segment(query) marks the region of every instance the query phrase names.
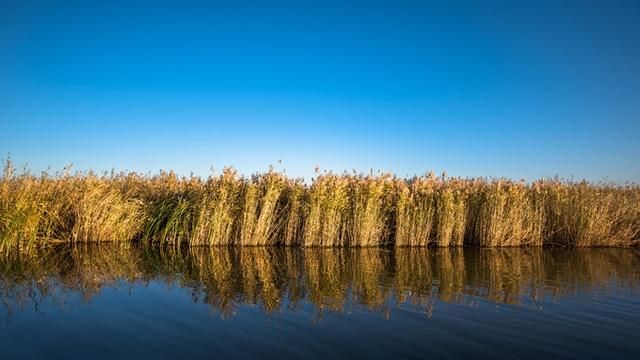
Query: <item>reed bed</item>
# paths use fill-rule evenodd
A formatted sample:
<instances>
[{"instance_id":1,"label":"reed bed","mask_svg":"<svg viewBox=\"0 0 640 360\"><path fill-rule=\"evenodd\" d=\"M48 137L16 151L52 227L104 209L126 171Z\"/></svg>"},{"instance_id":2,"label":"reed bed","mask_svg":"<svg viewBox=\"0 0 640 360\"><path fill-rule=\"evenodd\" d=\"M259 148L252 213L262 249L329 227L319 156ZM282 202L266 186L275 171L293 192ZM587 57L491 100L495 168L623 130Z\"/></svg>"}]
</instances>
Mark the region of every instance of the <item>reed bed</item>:
<instances>
[{"instance_id":1,"label":"reed bed","mask_svg":"<svg viewBox=\"0 0 640 360\"><path fill-rule=\"evenodd\" d=\"M542 180L530 183L498 179L467 179L428 175L405 179L382 173L368 175L321 173L308 184L301 179L293 179L273 170L246 178L230 168L204 179L196 176L181 177L169 171L152 176L133 173L70 173L68 169L54 174L43 173L37 176L25 171L19 174L8 161L0 181L0 252L33 248L56 242L133 242L197 246L230 245L256 246L275 245L314 247L375 247L379 246L444 247L471 246L483 247L555 245L573 247L602 246L626 247L640 244L640 186L551 180Z\"/></svg>"}]
</instances>

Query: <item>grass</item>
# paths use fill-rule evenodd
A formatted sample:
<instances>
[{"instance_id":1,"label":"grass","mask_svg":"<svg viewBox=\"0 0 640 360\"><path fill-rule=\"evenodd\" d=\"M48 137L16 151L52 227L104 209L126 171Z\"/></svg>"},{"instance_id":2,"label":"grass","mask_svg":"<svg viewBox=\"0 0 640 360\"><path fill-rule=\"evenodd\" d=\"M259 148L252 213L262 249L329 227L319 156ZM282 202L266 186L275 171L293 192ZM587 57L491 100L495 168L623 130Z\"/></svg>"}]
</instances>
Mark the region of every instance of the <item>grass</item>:
<instances>
[{"instance_id":1,"label":"grass","mask_svg":"<svg viewBox=\"0 0 640 360\"><path fill-rule=\"evenodd\" d=\"M640 186L548 180L529 183L498 179L468 179L437 177L432 174L406 179L382 173L370 175L321 173L309 185L300 179L292 179L273 170L248 177L239 176L233 169L225 169L221 174L204 179L195 176L179 177L171 171L149 176L132 173L69 173L68 168L52 175L45 173L37 176L25 171L18 175L11 163L7 162L0 183L0 252L33 248L56 242L133 242L196 246L231 245L255 246L276 245L316 247L434 246L439 247L475 246L480 247L555 245L573 247L604 246L626 247L640 244Z\"/></svg>"}]
</instances>

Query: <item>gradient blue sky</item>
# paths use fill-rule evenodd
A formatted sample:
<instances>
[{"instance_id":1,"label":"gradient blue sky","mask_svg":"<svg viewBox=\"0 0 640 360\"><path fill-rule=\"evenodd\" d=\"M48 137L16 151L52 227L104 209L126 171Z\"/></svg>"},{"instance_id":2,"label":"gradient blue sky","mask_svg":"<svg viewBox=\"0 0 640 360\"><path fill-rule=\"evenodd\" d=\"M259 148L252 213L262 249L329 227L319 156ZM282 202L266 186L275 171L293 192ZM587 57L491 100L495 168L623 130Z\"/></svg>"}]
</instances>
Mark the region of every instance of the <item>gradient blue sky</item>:
<instances>
[{"instance_id":1,"label":"gradient blue sky","mask_svg":"<svg viewBox=\"0 0 640 360\"><path fill-rule=\"evenodd\" d=\"M381 169L405 176L432 170L458 176L501 176L530 179L553 176L640 182L640 1L516 1L490 2L320 1L264 2L162 1L48 1L0 0L0 154L37 171L74 162L74 169L157 171L161 168L174 168L178 173L208 175L211 166L233 165L246 175L282 161L289 175L311 177L315 165L335 171Z\"/></svg>"}]
</instances>

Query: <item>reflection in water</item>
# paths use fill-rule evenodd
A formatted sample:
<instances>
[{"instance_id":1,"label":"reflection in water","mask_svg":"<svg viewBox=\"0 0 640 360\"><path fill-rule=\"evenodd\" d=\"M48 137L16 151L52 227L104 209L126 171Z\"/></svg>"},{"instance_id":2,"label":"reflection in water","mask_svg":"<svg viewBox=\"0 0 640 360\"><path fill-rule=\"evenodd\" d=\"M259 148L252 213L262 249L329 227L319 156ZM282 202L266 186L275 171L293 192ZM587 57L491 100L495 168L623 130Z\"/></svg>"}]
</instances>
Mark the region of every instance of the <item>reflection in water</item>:
<instances>
[{"instance_id":1,"label":"reflection in water","mask_svg":"<svg viewBox=\"0 0 640 360\"><path fill-rule=\"evenodd\" d=\"M625 249L574 249L567 251L536 248L492 249L447 248L437 249L413 248L381 249L307 249L244 247L191 248L187 249L142 247L100 244L91 246L64 246L0 259L0 299L8 315L21 308L33 306L37 311L39 303L46 299L62 306L70 295L78 294L88 302L106 286L144 285L154 281L189 289L195 302L205 302L226 317L233 316L238 304L256 304L266 313L295 308L305 303L313 304L319 320L324 311L342 312L355 305L390 316L390 308L412 306L430 316L437 300L474 306L481 301L538 307L541 303L579 294L618 290L635 291L640 279L640 251Z\"/></svg>"}]
</instances>

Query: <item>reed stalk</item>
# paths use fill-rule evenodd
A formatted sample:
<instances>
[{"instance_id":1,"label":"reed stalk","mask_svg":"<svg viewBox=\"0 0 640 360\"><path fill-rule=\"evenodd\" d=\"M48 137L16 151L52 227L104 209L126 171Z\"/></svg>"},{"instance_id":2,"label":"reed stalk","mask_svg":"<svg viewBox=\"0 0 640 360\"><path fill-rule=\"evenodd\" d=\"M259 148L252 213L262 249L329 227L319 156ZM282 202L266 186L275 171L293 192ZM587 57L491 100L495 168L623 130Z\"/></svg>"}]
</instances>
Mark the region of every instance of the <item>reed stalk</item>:
<instances>
[{"instance_id":1,"label":"reed stalk","mask_svg":"<svg viewBox=\"0 0 640 360\"><path fill-rule=\"evenodd\" d=\"M25 171L19 174L8 161L0 179L0 253L44 246L53 242L88 242L111 241L127 243L134 242L198 246L227 245L258 246L272 245L338 247L418 246L451 247L467 246L487 247L552 245L573 247L604 246L626 247L640 244L640 186L634 185L543 180L530 183L498 179L467 179L427 176L403 179L387 174L368 175L323 173L309 184L300 179L291 179L273 170L246 178L227 167L221 174L204 179L195 176L181 177L170 171L153 176L130 173L113 173L98 175L90 172L70 174L68 169L52 175L45 173L37 176Z\"/></svg>"}]
</instances>

